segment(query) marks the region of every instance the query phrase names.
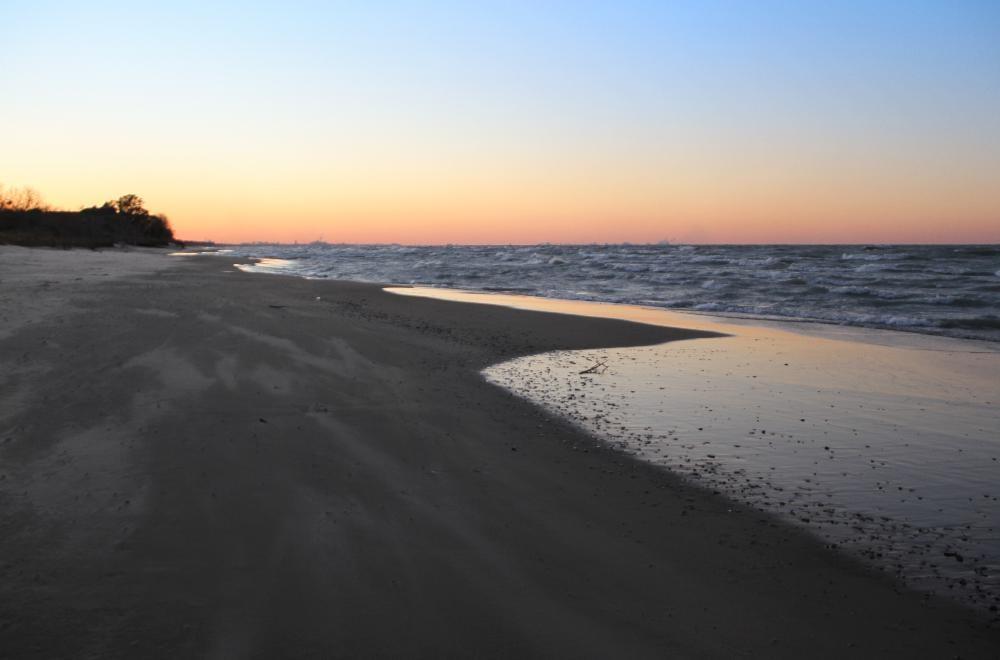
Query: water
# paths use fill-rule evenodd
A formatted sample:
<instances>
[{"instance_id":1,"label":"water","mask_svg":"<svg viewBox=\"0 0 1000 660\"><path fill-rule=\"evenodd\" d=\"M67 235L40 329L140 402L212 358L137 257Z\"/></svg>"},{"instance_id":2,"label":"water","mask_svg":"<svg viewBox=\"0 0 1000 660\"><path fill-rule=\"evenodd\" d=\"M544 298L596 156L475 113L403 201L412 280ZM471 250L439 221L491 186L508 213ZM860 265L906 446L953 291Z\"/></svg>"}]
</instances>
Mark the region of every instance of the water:
<instances>
[{"instance_id":1,"label":"water","mask_svg":"<svg viewBox=\"0 0 1000 660\"><path fill-rule=\"evenodd\" d=\"M351 245L236 245L235 255L283 259L260 264L249 269L296 274L311 277L507 292L562 299L624 303L708 313L766 318L786 318L1000 341L1000 246L688 246L630 245L443 246Z\"/></svg>"},{"instance_id":2,"label":"water","mask_svg":"<svg viewBox=\"0 0 1000 660\"><path fill-rule=\"evenodd\" d=\"M727 337L683 341L650 347L556 352L519 358L484 370L486 379L567 418L600 439L757 508L769 511L919 588L943 594L991 612L1000 604L1000 247L635 246L430 247L322 246L242 246L235 253L264 259L243 269L313 277L433 285L431 289L399 289L398 293L617 318L727 333ZM598 362L606 365L595 373L580 373ZM644 307L583 301L639 303ZM490 293L465 293L451 286Z\"/></svg>"},{"instance_id":3,"label":"water","mask_svg":"<svg viewBox=\"0 0 1000 660\"><path fill-rule=\"evenodd\" d=\"M485 378L559 414L624 451L811 530L823 539L895 575L915 588L944 594L981 609L1000 608L1000 344L863 329L830 333L816 324L805 324L790 333L788 324L762 326L646 308L421 289L399 289L398 293L604 317L726 333L730 336L673 342L649 347L554 352L523 357L487 368ZM593 373L580 373L602 363Z\"/></svg>"}]
</instances>

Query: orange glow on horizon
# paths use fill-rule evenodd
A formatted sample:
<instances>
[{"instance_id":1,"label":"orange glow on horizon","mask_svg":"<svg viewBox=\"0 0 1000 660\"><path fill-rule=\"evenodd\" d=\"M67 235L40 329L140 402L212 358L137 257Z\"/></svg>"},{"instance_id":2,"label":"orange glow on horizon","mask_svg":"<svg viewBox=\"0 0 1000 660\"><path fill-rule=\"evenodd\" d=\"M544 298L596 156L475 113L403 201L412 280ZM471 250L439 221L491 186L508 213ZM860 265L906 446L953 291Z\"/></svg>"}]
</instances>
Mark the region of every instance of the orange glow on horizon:
<instances>
[{"instance_id":1,"label":"orange glow on horizon","mask_svg":"<svg viewBox=\"0 0 1000 660\"><path fill-rule=\"evenodd\" d=\"M827 192L797 189L769 190L761 186L719 187L724 194L703 184L686 190L678 187L659 195L648 189L632 190L565 185L548 191L539 185L482 186L456 185L453 192L426 187L420 191L396 188L394 194L376 195L359 187L356 192L331 189L325 196L310 196L309 190L283 187L250 187L238 197L214 196L209 189L197 196L190 185L180 190L154 186L145 195L138 183L122 190L138 190L150 210L167 214L178 238L224 242L308 242L316 240L347 243L456 244L607 243L653 243L665 240L677 243L991 243L1000 241L1000 193L958 198L962 207L953 204L950 196L925 189L918 195L878 195L876 191L852 197L833 186ZM60 196L45 195L52 205L71 209L103 201L71 188Z\"/></svg>"},{"instance_id":2,"label":"orange glow on horizon","mask_svg":"<svg viewBox=\"0 0 1000 660\"><path fill-rule=\"evenodd\" d=\"M588 147L576 153L557 151L471 154L432 158L384 145L343 155L291 145L259 144L240 155L206 148L197 151L162 143L150 146L156 155L134 165L110 156L77 167L69 157L57 169L40 154L29 150L18 171L0 168L0 182L32 185L54 206L73 209L135 191L152 211L167 214L179 238L225 242L310 242L433 244L452 243L645 243L666 240L679 243L1000 243L1000 185L995 185L990 162L950 169L919 157L882 156L848 167L820 155L752 149L732 153L721 147L696 153L691 149L666 154ZM85 159L98 145L79 135L71 153Z\"/></svg>"}]
</instances>

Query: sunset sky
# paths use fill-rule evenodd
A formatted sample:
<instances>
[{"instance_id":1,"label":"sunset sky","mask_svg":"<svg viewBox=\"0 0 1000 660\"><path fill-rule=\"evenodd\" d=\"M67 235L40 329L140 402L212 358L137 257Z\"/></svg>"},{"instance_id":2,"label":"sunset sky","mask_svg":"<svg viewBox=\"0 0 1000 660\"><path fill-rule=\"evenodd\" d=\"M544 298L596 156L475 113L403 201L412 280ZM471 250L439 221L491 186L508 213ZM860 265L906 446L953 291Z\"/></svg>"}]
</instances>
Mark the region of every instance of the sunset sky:
<instances>
[{"instance_id":1,"label":"sunset sky","mask_svg":"<svg viewBox=\"0 0 1000 660\"><path fill-rule=\"evenodd\" d=\"M629 1L371 2L170 2L153 9L131 2L0 2L0 183L35 187L55 206L74 209L133 191L171 218L178 236L194 239L430 243L646 242L1000 242L1000 1L650 2Z\"/></svg>"}]
</instances>

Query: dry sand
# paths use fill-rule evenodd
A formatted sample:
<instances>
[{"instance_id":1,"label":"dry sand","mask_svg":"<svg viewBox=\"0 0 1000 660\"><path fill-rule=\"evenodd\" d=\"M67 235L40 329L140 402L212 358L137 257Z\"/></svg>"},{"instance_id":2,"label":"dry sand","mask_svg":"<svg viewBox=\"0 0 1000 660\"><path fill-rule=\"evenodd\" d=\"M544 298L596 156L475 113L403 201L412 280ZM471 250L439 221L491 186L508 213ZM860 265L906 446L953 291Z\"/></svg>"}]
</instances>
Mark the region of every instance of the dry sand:
<instances>
[{"instance_id":1,"label":"dry sand","mask_svg":"<svg viewBox=\"0 0 1000 660\"><path fill-rule=\"evenodd\" d=\"M240 273L225 258L0 249L0 657L354 657L358 656L735 657L997 657L1000 634L970 611L902 589L798 531L609 449L482 379L477 370L499 360L540 350L645 344L687 337L691 333L624 322L394 296L373 286Z\"/></svg>"}]
</instances>

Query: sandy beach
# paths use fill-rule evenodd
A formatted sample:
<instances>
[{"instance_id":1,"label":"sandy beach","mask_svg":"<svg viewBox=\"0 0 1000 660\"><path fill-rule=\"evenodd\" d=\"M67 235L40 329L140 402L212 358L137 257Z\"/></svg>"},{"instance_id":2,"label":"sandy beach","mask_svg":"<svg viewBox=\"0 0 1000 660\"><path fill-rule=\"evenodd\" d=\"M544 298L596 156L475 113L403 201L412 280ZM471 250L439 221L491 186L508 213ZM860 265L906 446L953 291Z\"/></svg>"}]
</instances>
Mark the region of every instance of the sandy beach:
<instances>
[{"instance_id":1,"label":"sandy beach","mask_svg":"<svg viewBox=\"0 0 1000 660\"><path fill-rule=\"evenodd\" d=\"M980 613L911 590L826 546L813 536L608 447L571 425L485 381L479 370L498 362L540 351L649 345L706 334L629 322L393 295L374 285L244 273L220 256L171 257L161 251L67 251L0 248L0 657L750 657L991 658L1000 654L1000 631Z\"/></svg>"}]
</instances>

